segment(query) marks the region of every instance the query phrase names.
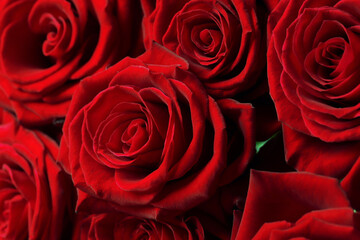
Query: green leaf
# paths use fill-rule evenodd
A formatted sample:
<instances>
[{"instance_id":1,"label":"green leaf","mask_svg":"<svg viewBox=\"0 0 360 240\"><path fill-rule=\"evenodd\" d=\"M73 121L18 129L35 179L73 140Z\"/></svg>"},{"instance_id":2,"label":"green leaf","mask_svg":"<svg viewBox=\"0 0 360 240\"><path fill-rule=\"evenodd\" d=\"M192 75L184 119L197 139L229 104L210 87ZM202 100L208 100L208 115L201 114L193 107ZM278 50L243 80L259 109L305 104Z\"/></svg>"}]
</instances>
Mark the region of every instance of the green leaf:
<instances>
[{"instance_id":1,"label":"green leaf","mask_svg":"<svg viewBox=\"0 0 360 240\"><path fill-rule=\"evenodd\" d=\"M257 141L256 144L255 149L256 147L256 153L258 153L263 146L272 139L277 136L277 133L278 135L280 131L277 132L272 136L268 139L264 141Z\"/></svg>"}]
</instances>

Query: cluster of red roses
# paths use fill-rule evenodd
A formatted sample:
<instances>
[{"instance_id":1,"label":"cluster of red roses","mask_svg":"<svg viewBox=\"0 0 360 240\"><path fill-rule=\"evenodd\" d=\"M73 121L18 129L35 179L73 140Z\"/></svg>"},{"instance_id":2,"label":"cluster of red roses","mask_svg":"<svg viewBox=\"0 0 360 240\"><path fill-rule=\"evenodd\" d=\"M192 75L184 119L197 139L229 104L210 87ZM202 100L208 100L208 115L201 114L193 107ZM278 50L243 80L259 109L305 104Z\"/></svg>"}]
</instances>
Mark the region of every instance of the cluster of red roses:
<instances>
[{"instance_id":1,"label":"cluster of red roses","mask_svg":"<svg viewBox=\"0 0 360 240\"><path fill-rule=\"evenodd\" d=\"M86 0L1 0L0 8L0 239L222 239L227 240L270 239L360 239L360 173L360 2L355 0Z\"/></svg>"}]
</instances>

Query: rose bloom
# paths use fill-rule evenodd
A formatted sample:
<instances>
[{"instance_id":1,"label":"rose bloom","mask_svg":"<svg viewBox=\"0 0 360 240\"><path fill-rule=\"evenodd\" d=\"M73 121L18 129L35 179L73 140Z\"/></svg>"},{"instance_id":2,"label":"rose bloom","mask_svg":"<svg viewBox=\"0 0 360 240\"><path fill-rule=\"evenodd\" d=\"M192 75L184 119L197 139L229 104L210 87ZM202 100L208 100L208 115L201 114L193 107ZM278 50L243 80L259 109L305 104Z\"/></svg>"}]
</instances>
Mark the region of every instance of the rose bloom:
<instances>
[{"instance_id":1,"label":"rose bloom","mask_svg":"<svg viewBox=\"0 0 360 240\"><path fill-rule=\"evenodd\" d=\"M58 151L58 147L56 143L45 135L37 131L31 131L19 126L15 120L9 114L0 109L0 113L2 121L0 127L0 239L62 239L62 237L69 237L72 211L73 213L71 195L73 191L73 187L70 179L55 161Z\"/></svg>"},{"instance_id":2,"label":"rose bloom","mask_svg":"<svg viewBox=\"0 0 360 240\"><path fill-rule=\"evenodd\" d=\"M183 212L206 200L219 187L232 181L243 172L254 152L253 110L250 104L242 104L230 99L225 99L218 102L208 96L197 78L187 70L187 62L166 49L156 44L151 49L137 59L127 58L105 71L82 80L70 106L64 125L59 160L72 176L75 186L92 196L118 204L119 210L153 219L162 214ZM232 119L225 120L223 113L231 112Z\"/></svg>"},{"instance_id":3,"label":"rose bloom","mask_svg":"<svg viewBox=\"0 0 360 240\"><path fill-rule=\"evenodd\" d=\"M279 119L283 124L286 153L288 162L297 169L343 178L360 155L359 141L360 137L359 105L360 95L359 81L360 77L359 44L360 4L355 1L346 0L342 1L326 1L309 0L305 1L289 0L283 0L278 4L269 17L269 34L271 35L268 52L268 73L270 92L275 104Z\"/></svg>"},{"instance_id":4,"label":"rose bloom","mask_svg":"<svg viewBox=\"0 0 360 240\"><path fill-rule=\"evenodd\" d=\"M170 0L142 0L144 15L143 25L144 29L144 41L146 48L150 47L152 41L156 41L189 61L191 71L195 73L202 81L209 93L216 98L231 97L247 91L258 84L266 60L265 53L266 36L262 32L265 22L265 11L258 7L255 0ZM260 92L264 92L266 87L262 84Z\"/></svg>"},{"instance_id":5,"label":"rose bloom","mask_svg":"<svg viewBox=\"0 0 360 240\"><path fill-rule=\"evenodd\" d=\"M82 213L78 214L74 229L73 238L75 240L102 240L125 239L143 240L152 239L180 240L187 239L191 239L204 240L204 232L198 219L194 217L185 219L174 219L169 222L158 222L154 220L140 218L120 213L112 212L114 213L89 214L89 215Z\"/></svg>"},{"instance_id":6,"label":"rose bloom","mask_svg":"<svg viewBox=\"0 0 360 240\"><path fill-rule=\"evenodd\" d=\"M79 198L72 237L72 239L95 239L103 240L120 239L167 239L171 240L194 239L200 240L206 237L205 232L199 219L195 216L183 216L167 218L163 220L157 220L134 216L119 212L114 209L112 204L105 200L97 199L90 196L78 189L78 194Z\"/></svg>"},{"instance_id":7,"label":"rose bloom","mask_svg":"<svg viewBox=\"0 0 360 240\"><path fill-rule=\"evenodd\" d=\"M351 240L360 239L360 232L358 228L358 213L354 213L343 190L336 179L302 172L290 173L277 173L256 171L252 171L250 179L249 189L244 211L241 218L239 211L235 213L232 235L231 240L265 240L269 239L274 240L299 239L330 239L334 240L353 239Z\"/></svg>"},{"instance_id":8,"label":"rose bloom","mask_svg":"<svg viewBox=\"0 0 360 240\"><path fill-rule=\"evenodd\" d=\"M77 85L79 79L102 70L128 55L137 54L138 48L142 48L140 29L141 6L132 0L119 1L113 0L108 1L86 0L26 0L3 0L0 4L0 105L14 112L23 124L34 125L50 123L57 118L64 118L73 92Z\"/></svg>"},{"instance_id":9,"label":"rose bloom","mask_svg":"<svg viewBox=\"0 0 360 240\"><path fill-rule=\"evenodd\" d=\"M100 231L104 232L108 232L111 239L116 231L120 230L118 234L124 233L124 229L119 230L120 225L124 225L125 228L131 228L129 232L136 235L138 232L143 233L148 232L147 236L153 236L163 235L159 232L167 233L169 229L173 231L173 235L167 234L170 240L172 235L176 240L180 236L184 237L179 239L218 239L229 240L231 231L232 221L232 210L230 211L225 224L224 213L222 203L218 201L219 194L215 194L216 196L194 208L178 216L167 216L163 218L151 219L141 216L137 216L131 215L121 212L121 208L116 204L103 199L95 198L77 188L78 198L76 210L77 214L73 237L75 240L80 233L87 236L91 236L98 229L102 228L102 222L108 222L112 226L116 225L116 228L111 227L105 228ZM122 221L121 219L133 219L133 226L123 223L116 224L116 218ZM233 205L230 204L226 206L232 209ZM169 239L167 238L155 238L156 239ZM150 228L145 226L151 224ZM138 235L143 237L143 234ZM90 224L91 220L94 222ZM186 235L185 230L188 232Z\"/></svg>"}]
</instances>

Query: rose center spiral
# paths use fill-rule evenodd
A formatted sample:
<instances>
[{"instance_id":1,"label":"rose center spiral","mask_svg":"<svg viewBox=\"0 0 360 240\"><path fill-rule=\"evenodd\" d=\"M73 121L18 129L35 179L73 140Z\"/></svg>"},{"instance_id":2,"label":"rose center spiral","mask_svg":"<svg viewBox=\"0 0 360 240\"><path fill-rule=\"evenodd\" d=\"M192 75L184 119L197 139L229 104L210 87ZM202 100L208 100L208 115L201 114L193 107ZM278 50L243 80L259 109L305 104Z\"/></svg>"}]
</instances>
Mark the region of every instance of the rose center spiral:
<instances>
[{"instance_id":1,"label":"rose center spiral","mask_svg":"<svg viewBox=\"0 0 360 240\"><path fill-rule=\"evenodd\" d=\"M135 151L145 144L148 138L148 134L146 128L146 122L142 119L134 119L136 120L132 120L128 127L123 133L121 139L122 144L123 142L122 149L124 153Z\"/></svg>"}]
</instances>

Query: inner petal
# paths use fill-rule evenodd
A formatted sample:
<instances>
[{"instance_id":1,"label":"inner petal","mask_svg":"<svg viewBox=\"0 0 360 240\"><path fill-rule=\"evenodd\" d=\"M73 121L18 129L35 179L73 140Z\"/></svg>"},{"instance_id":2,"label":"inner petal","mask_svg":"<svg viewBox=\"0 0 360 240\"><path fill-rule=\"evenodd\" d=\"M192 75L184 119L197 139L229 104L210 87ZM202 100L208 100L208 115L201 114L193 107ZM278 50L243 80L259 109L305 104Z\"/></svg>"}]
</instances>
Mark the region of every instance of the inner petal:
<instances>
[{"instance_id":1,"label":"inner petal","mask_svg":"<svg viewBox=\"0 0 360 240\"><path fill-rule=\"evenodd\" d=\"M148 127L147 126L146 122L142 119L136 119L132 121L131 122L125 132L124 132L121 137L121 141L125 144L123 144L123 149L124 153L131 152L138 150L140 148L147 142L149 135L146 129Z\"/></svg>"},{"instance_id":2,"label":"inner petal","mask_svg":"<svg viewBox=\"0 0 360 240\"><path fill-rule=\"evenodd\" d=\"M323 56L331 60L339 62L337 61L342 57L344 50L344 46L342 45L334 45L336 44L327 46L323 54L325 55Z\"/></svg>"},{"instance_id":3,"label":"inner petal","mask_svg":"<svg viewBox=\"0 0 360 240\"><path fill-rule=\"evenodd\" d=\"M194 50L197 55L204 56L212 57L216 56L219 51L220 48L222 43L222 34L221 32L215 24L211 23L206 23L208 24L203 24L196 26L193 27L191 31L191 41L195 46L196 48Z\"/></svg>"},{"instance_id":4,"label":"inner petal","mask_svg":"<svg viewBox=\"0 0 360 240\"><path fill-rule=\"evenodd\" d=\"M207 46L211 44L213 40L211 32L210 31L212 30L205 29L201 31L199 35L201 40L203 44Z\"/></svg>"},{"instance_id":5,"label":"inner petal","mask_svg":"<svg viewBox=\"0 0 360 240\"><path fill-rule=\"evenodd\" d=\"M190 13L183 13L179 19L179 26L180 26L178 30L179 34L178 39L182 50L187 56L192 57L196 61L204 65L208 65L212 64L218 60L215 58L219 53L220 49L222 45L222 33L219 27L220 23L218 17L202 10L197 10Z\"/></svg>"},{"instance_id":6,"label":"inner petal","mask_svg":"<svg viewBox=\"0 0 360 240\"><path fill-rule=\"evenodd\" d=\"M341 38L337 37L338 38L334 38L330 39L324 43L320 43L315 56L317 63L324 67L332 69L335 69L339 63L341 58L342 58L345 48L345 40Z\"/></svg>"},{"instance_id":7,"label":"inner petal","mask_svg":"<svg viewBox=\"0 0 360 240\"><path fill-rule=\"evenodd\" d=\"M338 71L336 71L343 56L347 43L344 39L340 37L335 37L337 38L332 38L324 42L319 43L318 47L314 49L306 56L305 61L305 68L308 73L316 82L326 88L330 87L335 84L334 80L338 75Z\"/></svg>"}]
</instances>

